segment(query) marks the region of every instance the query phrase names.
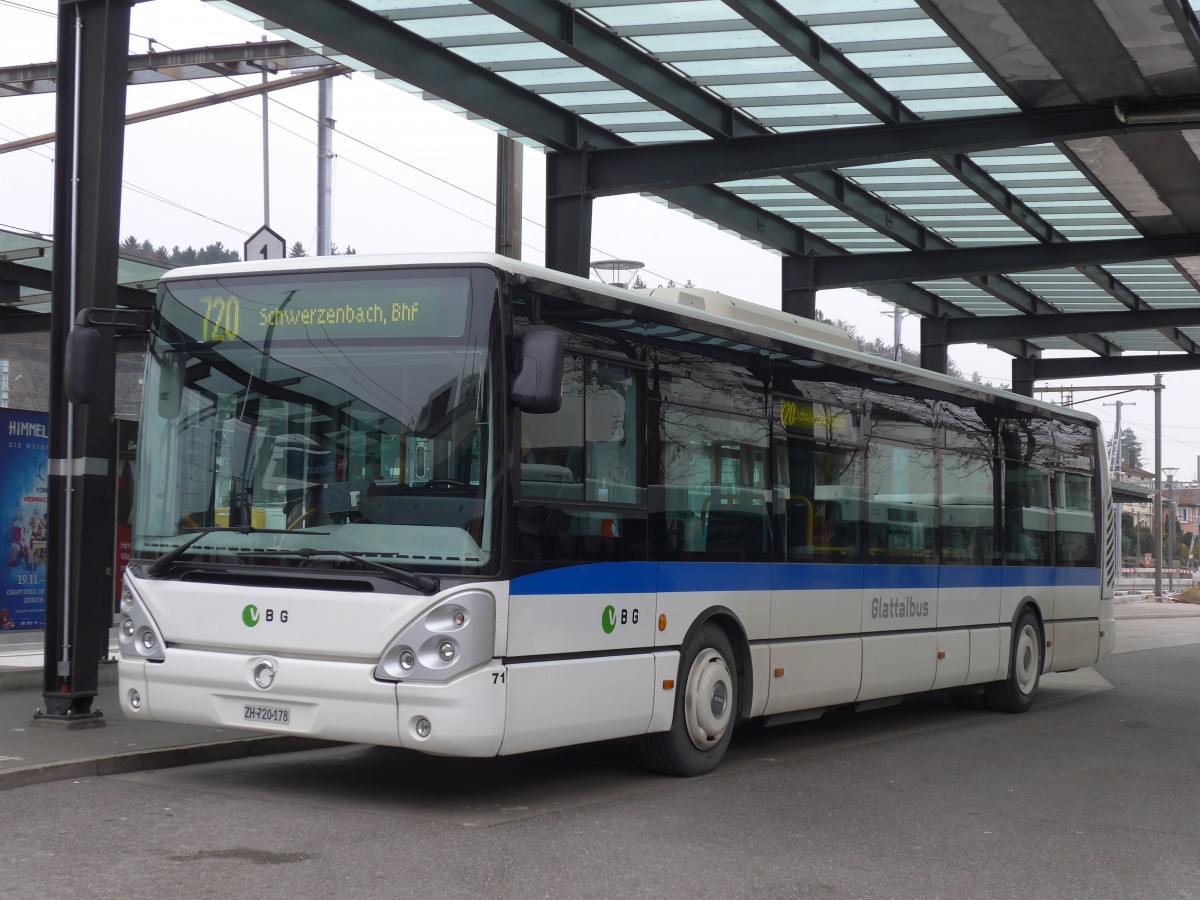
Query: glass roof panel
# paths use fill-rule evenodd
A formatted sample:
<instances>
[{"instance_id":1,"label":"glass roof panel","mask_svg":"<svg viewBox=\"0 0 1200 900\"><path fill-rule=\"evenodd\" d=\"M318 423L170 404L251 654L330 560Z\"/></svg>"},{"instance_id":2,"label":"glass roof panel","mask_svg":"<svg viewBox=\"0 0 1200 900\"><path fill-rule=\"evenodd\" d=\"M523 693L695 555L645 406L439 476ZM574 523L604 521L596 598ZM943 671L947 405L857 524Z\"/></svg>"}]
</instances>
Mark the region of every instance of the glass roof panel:
<instances>
[{"instance_id":1,"label":"glass roof panel","mask_svg":"<svg viewBox=\"0 0 1200 900\"><path fill-rule=\"evenodd\" d=\"M893 43L920 41L927 46L926 39L936 39L944 45L952 45L951 41L933 21L928 19L917 19L906 21L890 21L884 29L878 22L869 22L840 25L831 25L813 24L813 30L822 38L837 47L843 48L848 44L857 44L882 42Z\"/></svg>"},{"instance_id":2,"label":"glass roof panel","mask_svg":"<svg viewBox=\"0 0 1200 900\"><path fill-rule=\"evenodd\" d=\"M725 20L741 22L741 18L728 6L719 0L681 0L677 2L651 3L616 6L599 6L590 4L585 1L571 4L585 10L598 21L606 25L617 27L662 24L683 24L690 28L696 28L703 23Z\"/></svg>"},{"instance_id":3,"label":"glass roof panel","mask_svg":"<svg viewBox=\"0 0 1200 900\"><path fill-rule=\"evenodd\" d=\"M638 38L638 44L651 53L668 53L674 51L696 51L719 50L727 53L776 46L770 38L756 30L742 30L672 35L650 35Z\"/></svg>"},{"instance_id":4,"label":"glass roof panel","mask_svg":"<svg viewBox=\"0 0 1200 900\"><path fill-rule=\"evenodd\" d=\"M840 118L858 115L866 115L866 111L857 103L849 102L837 103L813 102L800 105L780 106L744 106L745 111L753 117L765 122L769 120L782 118L811 119L817 117L833 117Z\"/></svg>"},{"instance_id":5,"label":"glass roof panel","mask_svg":"<svg viewBox=\"0 0 1200 900\"><path fill-rule=\"evenodd\" d=\"M924 118L935 118L949 114L960 115L983 114L991 112L1013 112L1017 108L1008 97L1001 94L982 97L943 98L909 101L906 105L914 112L919 114Z\"/></svg>"},{"instance_id":6,"label":"glass roof panel","mask_svg":"<svg viewBox=\"0 0 1200 900\"><path fill-rule=\"evenodd\" d=\"M861 51L848 54L855 64L870 74L875 75L875 70L884 67L917 69L934 65L956 63L973 65L970 59L962 50L952 46L934 50L922 51L914 49L906 50L893 50Z\"/></svg>"},{"instance_id":7,"label":"glass roof panel","mask_svg":"<svg viewBox=\"0 0 1200 900\"><path fill-rule=\"evenodd\" d=\"M843 97L842 91L825 81L780 81L764 83L743 83L714 86L714 92L733 101L771 97L787 97L797 102L809 102L800 100L801 97Z\"/></svg>"},{"instance_id":8,"label":"glass roof panel","mask_svg":"<svg viewBox=\"0 0 1200 900\"><path fill-rule=\"evenodd\" d=\"M466 46L453 48L455 53L470 61L484 65L496 62L515 62L537 60L540 64L550 60L566 60L565 56L557 51L538 43L526 42L515 44L502 44L479 46Z\"/></svg>"},{"instance_id":9,"label":"glass roof panel","mask_svg":"<svg viewBox=\"0 0 1200 900\"><path fill-rule=\"evenodd\" d=\"M651 108L649 104L631 91L617 90L601 90L581 92L577 91L562 93L547 91L541 95L554 103L571 109L583 106L592 106L600 104L633 104L639 107Z\"/></svg>"},{"instance_id":10,"label":"glass roof panel","mask_svg":"<svg viewBox=\"0 0 1200 900\"><path fill-rule=\"evenodd\" d=\"M913 0L781 0L781 5L797 16L806 19L814 16L846 14L850 9L856 12L877 13L892 10L918 10L917 3Z\"/></svg>"},{"instance_id":11,"label":"glass roof panel","mask_svg":"<svg viewBox=\"0 0 1200 900\"><path fill-rule=\"evenodd\" d=\"M519 29L496 17L481 13L474 15L465 15L442 18L407 19L402 23L406 28L423 37L440 43L452 38L509 35L523 35Z\"/></svg>"},{"instance_id":12,"label":"glass roof panel","mask_svg":"<svg viewBox=\"0 0 1200 900\"><path fill-rule=\"evenodd\" d=\"M737 78L762 78L767 81L769 76L790 76L820 79L807 65L795 58L784 54L780 48L775 48L779 51L774 55L762 55L680 60L672 66L685 75L697 79L711 79L719 83L732 81Z\"/></svg>"}]
</instances>

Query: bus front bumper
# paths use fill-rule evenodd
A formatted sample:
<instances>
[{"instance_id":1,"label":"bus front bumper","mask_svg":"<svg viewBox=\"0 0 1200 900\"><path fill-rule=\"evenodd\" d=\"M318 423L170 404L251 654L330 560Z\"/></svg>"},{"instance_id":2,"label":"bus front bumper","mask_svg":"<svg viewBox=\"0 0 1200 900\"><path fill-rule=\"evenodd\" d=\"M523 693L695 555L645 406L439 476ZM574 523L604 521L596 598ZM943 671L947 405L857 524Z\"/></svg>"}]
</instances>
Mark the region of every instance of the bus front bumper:
<instances>
[{"instance_id":1,"label":"bus front bumper","mask_svg":"<svg viewBox=\"0 0 1200 900\"><path fill-rule=\"evenodd\" d=\"M122 712L130 719L248 730L264 734L286 734L321 739L403 747L437 755L484 757L497 755L504 734L507 700L505 669L497 660L446 683L390 683L374 679L375 663L317 660L205 650L170 648L163 663L121 658L118 664Z\"/></svg>"}]
</instances>

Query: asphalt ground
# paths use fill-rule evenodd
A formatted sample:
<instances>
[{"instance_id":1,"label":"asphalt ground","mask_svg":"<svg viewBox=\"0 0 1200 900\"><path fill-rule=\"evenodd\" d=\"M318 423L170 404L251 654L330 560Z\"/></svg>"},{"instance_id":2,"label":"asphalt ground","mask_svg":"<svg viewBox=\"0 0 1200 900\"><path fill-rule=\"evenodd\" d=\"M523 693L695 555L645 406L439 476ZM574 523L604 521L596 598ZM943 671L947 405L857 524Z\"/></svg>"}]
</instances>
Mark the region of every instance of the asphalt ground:
<instances>
[{"instance_id":1,"label":"asphalt ground","mask_svg":"<svg viewBox=\"0 0 1200 900\"><path fill-rule=\"evenodd\" d=\"M68 778L125 773L337 746L301 737L256 735L239 730L135 721L125 718L119 708L114 663L102 663L99 692L92 708L102 714L102 723L49 723L36 717L43 704L41 650L33 636L5 635L0 647L0 790ZM1200 605L1139 600L1117 604L1118 634L1116 654L1200 643ZM1094 689L1098 677L1092 669L1045 677L1038 703L1057 696L1071 696Z\"/></svg>"}]
</instances>

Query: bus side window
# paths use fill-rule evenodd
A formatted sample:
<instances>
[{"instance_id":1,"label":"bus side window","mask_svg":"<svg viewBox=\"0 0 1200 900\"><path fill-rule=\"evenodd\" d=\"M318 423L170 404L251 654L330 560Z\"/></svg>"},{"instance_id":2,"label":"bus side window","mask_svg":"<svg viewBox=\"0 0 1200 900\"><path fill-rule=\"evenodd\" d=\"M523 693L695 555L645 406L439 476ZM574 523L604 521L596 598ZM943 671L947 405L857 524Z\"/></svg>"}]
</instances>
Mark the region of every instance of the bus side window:
<instances>
[{"instance_id":1,"label":"bus side window","mask_svg":"<svg viewBox=\"0 0 1200 900\"><path fill-rule=\"evenodd\" d=\"M770 533L768 519L767 461L768 432L766 420L677 406L666 406L660 420L663 454L663 485L651 488L652 511L664 516L663 549L667 559L705 559L731 561L768 561L770 554Z\"/></svg>"},{"instance_id":2,"label":"bus side window","mask_svg":"<svg viewBox=\"0 0 1200 900\"><path fill-rule=\"evenodd\" d=\"M990 457L962 454L946 451L941 456L941 482L940 503L942 562L949 565L990 565L995 562L994 543L995 531L994 462Z\"/></svg>"},{"instance_id":3,"label":"bus side window","mask_svg":"<svg viewBox=\"0 0 1200 900\"><path fill-rule=\"evenodd\" d=\"M1006 558L1009 562L1045 566L1054 565L1053 545L1052 514L1050 507L1049 476L1047 472L1009 460L1005 465L1004 480L1004 537Z\"/></svg>"},{"instance_id":4,"label":"bus side window","mask_svg":"<svg viewBox=\"0 0 1200 900\"><path fill-rule=\"evenodd\" d=\"M928 448L873 442L868 448L868 547L871 561L880 563L933 564L937 562L936 454Z\"/></svg>"},{"instance_id":5,"label":"bus side window","mask_svg":"<svg viewBox=\"0 0 1200 900\"><path fill-rule=\"evenodd\" d=\"M1057 471L1055 475L1055 523L1056 565L1085 567L1098 565L1096 533L1096 522L1093 498L1093 479L1091 475Z\"/></svg>"}]
</instances>

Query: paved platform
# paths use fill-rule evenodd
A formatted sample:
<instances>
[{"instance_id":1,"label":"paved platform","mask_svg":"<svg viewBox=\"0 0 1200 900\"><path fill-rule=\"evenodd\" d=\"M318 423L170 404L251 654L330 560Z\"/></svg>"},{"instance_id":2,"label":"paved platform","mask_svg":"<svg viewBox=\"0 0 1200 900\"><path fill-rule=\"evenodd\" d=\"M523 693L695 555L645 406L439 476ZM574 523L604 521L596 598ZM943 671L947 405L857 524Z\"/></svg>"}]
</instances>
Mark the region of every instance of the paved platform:
<instances>
[{"instance_id":1,"label":"paved platform","mask_svg":"<svg viewBox=\"0 0 1200 900\"><path fill-rule=\"evenodd\" d=\"M328 742L296 737L257 735L237 730L127 720L120 710L117 693L115 663L102 664L99 693L93 708L103 713L103 725L43 723L34 719L42 704L42 655L41 634L5 634L0 642L0 790L54 780L146 770L331 746ZM1129 621L1129 628L1118 628L1117 652L1129 652L1200 641L1200 605L1162 602L1136 595L1117 599L1116 618ZM1172 624L1171 620L1196 619L1195 623Z\"/></svg>"},{"instance_id":2,"label":"paved platform","mask_svg":"<svg viewBox=\"0 0 1200 900\"><path fill-rule=\"evenodd\" d=\"M43 634L33 632L0 635L0 790L54 780L161 768L330 746L328 742L298 737L260 735L238 730L128 720L121 711L117 693L116 642L110 648L111 661L100 664L98 695L92 709L103 714L101 723L50 723L34 718L43 705Z\"/></svg>"}]
</instances>

